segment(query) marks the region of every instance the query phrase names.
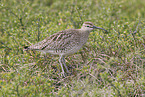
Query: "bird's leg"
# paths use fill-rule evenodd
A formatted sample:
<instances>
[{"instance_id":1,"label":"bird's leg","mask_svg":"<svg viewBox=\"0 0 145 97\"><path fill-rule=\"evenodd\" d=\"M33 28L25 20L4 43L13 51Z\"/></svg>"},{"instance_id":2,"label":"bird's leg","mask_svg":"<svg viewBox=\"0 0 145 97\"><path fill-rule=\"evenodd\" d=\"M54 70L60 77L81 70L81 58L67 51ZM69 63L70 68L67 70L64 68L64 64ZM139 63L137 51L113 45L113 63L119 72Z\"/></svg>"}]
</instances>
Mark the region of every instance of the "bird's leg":
<instances>
[{"instance_id":1,"label":"bird's leg","mask_svg":"<svg viewBox=\"0 0 145 97\"><path fill-rule=\"evenodd\" d=\"M65 76L64 72L65 74L63 67L62 60L63 56L61 55L59 59L60 64L62 69L62 73L64 76L65 78Z\"/></svg>"},{"instance_id":2,"label":"bird's leg","mask_svg":"<svg viewBox=\"0 0 145 97\"><path fill-rule=\"evenodd\" d=\"M67 71L67 73L70 73L66 65L65 60L63 55L62 60L62 61Z\"/></svg>"}]
</instances>

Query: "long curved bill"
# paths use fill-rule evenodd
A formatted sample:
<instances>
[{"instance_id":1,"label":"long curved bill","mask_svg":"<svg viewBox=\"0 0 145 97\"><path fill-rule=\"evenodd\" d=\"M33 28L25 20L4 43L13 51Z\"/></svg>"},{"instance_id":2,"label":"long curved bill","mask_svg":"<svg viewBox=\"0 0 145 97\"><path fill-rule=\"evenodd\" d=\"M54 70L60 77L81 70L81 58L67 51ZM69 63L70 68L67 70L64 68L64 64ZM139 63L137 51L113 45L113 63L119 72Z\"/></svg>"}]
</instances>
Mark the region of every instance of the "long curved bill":
<instances>
[{"instance_id":1,"label":"long curved bill","mask_svg":"<svg viewBox=\"0 0 145 97\"><path fill-rule=\"evenodd\" d=\"M108 33L108 31L102 28L95 26L92 27L95 29L101 29Z\"/></svg>"}]
</instances>

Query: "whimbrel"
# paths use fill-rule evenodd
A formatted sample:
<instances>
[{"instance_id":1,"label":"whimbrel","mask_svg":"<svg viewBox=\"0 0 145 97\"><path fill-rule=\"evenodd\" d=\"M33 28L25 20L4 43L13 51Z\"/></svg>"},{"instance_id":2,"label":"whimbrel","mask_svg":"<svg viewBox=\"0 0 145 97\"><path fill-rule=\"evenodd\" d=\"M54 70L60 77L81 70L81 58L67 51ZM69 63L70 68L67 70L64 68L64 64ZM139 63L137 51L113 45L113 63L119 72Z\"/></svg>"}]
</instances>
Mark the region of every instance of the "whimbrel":
<instances>
[{"instance_id":1,"label":"whimbrel","mask_svg":"<svg viewBox=\"0 0 145 97\"><path fill-rule=\"evenodd\" d=\"M59 61L59 62L61 66L63 76L65 72L64 73L63 64L64 66L65 67L67 72L69 73L69 71L66 65L64 57L67 55L69 55L77 52L87 41L88 37L90 33L93 29L101 29L106 31L106 32L108 31L104 29L99 27L94 26L93 23L89 22L84 22L81 28L82 29L70 29L64 30L54 34L49 37L48 37L45 39L35 44L28 47L25 47L26 50L36 50L41 51L47 53L58 55L60 56Z\"/></svg>"}]
</instances>

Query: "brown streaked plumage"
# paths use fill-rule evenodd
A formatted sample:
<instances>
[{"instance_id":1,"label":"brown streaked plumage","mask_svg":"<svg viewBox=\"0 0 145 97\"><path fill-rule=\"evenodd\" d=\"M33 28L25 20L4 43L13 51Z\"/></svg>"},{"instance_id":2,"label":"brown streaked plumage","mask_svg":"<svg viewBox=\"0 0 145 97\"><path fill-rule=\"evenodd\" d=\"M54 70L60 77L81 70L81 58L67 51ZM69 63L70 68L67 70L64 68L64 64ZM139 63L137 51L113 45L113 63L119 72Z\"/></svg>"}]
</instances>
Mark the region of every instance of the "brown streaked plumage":
<instances>
[{"instance_id":1,"label":"brown streaked plumage","mask_svg":"<svg viewBox=\"0 0 145 97\"><path fill-rule=\"evenodd\" d=\"M61 31L52 35L41 41L36 44L32 45L28 47L25 47L26 50L37 50L48 53L53 54L59 55L60 57L59 61L61 66L63 75L64 75L65 71L64 73L63 65L63 63L68 73L69 71L65 63L64 57L67 55L69 55L75 53L86 43L90 32L94 29L101 29L106 31L105 29L98 27L94 26L93 23L89 22L84 22L81 28L82 29L69 29Z\"/></svg>"}]
</instances>

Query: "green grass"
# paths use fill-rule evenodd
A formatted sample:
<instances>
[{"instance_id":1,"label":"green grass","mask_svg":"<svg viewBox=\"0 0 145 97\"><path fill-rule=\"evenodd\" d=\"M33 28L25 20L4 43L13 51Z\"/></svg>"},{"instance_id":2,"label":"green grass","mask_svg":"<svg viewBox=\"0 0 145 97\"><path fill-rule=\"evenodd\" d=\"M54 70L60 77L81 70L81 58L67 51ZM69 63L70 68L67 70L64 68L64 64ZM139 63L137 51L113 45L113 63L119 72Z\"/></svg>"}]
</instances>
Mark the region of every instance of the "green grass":
<instances>
[{"instance_id":1,"label":"green grass","mask_svg":"<svg viewBox=\"0 0 145 97\"><path fill-rule=\"evenodd\" d=\"M141 97L145 96L145 15L144 11L145 7L145 0L83 0L40 0L1 0L0 3L0 96L3 97L14 96L29 97L62 96L66 97L70 96L75 97L79 96L84 97L89 97L87 96L96 97L120 97ZM61 69L58 60L58 56L55 56L48 54L45 55L40 52L28 51L24 51L23 48L24 46L28 46L36 43L57 32L65 29L74 28L80 28L83 22L88 21L95 23L95 25L103 28L109 31L108 35L104 33L100 30L94 30L90 35L88 41L84 47L77 53L73 55L66 57L66 63L72 73L65 78L61 74Z\"/></svg>"}]
</instances>

